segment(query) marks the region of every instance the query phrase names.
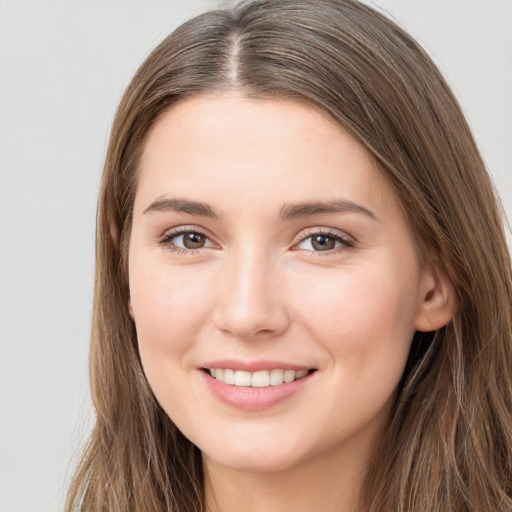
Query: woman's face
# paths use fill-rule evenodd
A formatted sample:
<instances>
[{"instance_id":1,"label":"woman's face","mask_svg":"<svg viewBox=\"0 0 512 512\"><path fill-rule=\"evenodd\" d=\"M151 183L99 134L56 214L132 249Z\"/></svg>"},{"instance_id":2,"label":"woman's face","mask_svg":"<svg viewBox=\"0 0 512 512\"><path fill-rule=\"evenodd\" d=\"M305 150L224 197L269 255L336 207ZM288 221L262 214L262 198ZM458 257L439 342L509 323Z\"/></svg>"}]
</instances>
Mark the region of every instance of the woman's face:
<instances>
[{"instance_id":1,"label":"woman's face","mask_svg":"<svg viewBox=\"0 0 512 512\"><path fill-rule=\"evenodd\" d=\"M207 461L235 469L257 471L285 470L310 460L340 455L365 456L386 422L393 394L400 380L415 330L436 328L432 305L438 286L435 275L421 266L404 216L392 189L366 151L347 132L314 107L290 101L248 99L238 95L218 93L183 100L158 119L148 135L140 165L129 251L130 311L135 322L142 361L147 378L160 404L181 431L201 449Z\"/></svg>"}]
</instances>

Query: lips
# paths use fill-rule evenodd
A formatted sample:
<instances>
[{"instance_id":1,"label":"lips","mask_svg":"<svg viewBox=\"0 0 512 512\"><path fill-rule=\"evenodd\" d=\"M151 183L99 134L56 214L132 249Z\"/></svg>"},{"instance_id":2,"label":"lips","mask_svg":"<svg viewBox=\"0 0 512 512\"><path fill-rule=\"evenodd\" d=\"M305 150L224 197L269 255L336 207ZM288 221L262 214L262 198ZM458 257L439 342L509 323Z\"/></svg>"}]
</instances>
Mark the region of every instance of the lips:
<instances>
[{"instance_id":1,"label":"lips","mask_svg":"<svg viewBox=\"0 0 512 512\"><path fill-rule=\"evenodd\" d=\"M225 404L246 411L260 411L271 408L286 399L290 397L306 386L316 373L316 369L312 368L274 361L243 362L226 360L206 363L201 369L206 384L212 393Z\"/></svg>"}]
</instances>

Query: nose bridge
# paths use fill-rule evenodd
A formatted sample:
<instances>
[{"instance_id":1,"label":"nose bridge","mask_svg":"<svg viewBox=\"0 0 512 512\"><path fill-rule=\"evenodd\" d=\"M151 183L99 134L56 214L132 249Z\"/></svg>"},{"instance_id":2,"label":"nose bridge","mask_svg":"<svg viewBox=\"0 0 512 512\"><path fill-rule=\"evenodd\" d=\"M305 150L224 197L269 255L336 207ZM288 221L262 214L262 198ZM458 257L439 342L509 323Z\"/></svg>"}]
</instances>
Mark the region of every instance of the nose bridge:
<instances>
[{"instance_id":1,"label":"nose bridge","mask_svg":"<svg viewBox=\"0 0 512 512\"><path fill-rule=\"evenodd\" d=\"M230 332L238 337L246 338L265 334L274 335L281 333L287 328L289 321L281 286L282 278L279 269L279 264L269 251L257 244L251 244L231 252L227 258L222 274L221 295L218 307L216 322L219 329Z\"/></svg>"}]
</instances>

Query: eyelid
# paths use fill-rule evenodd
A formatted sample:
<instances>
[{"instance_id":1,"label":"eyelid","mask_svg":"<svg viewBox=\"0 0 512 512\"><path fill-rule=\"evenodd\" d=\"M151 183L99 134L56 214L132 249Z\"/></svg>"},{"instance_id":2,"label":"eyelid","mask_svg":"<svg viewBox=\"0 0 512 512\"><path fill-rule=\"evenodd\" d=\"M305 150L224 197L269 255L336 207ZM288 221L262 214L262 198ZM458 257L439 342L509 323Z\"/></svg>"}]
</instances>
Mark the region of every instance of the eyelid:
<instances>
[{"instance_id":1,"label":"eyelid","mask_svg":"<svg viewBox=\"0 0 512 512\"><path fill-rule=\"evenodd\" d=\"M291 249L294 250L302 250L324 256L354 249L357 243L354 237L346 233L332 228L318 227L309 228L298 236ZM165 246L171 251L192 254L205 249L217 248L221 247L212 238L207 231L197 226L191 225L173 227L155 240L158 245ZM341 246L323 251L317 251L299 248L298 246L307 239L317 235L330 237L341 243ZM172 243L172 239L188 233L196 233L206 238L211 245L201 247L194 249L185 249Z\"/></svg>"},{"instance_id":2,"label":"eyelid","mask_svg":"<svg viewBox=\"0 0 512 512\"><path fill-rule=\"evenodd\" d=\"M357 243L356 239L354 237L343 232L332 228L319 227L317 228L308 228L305 233L301 233L300 238L293 244L292 250L302 250L320 255L326 255L333 254L345 251L352 250L356 247ZM315 235L319 235L333 238L340 242L342 246L334 249L323 251L316 251L298 248L301 243Z\"/></svg>"},{"instance_id":3,"label":"eyelid","mask_svg":"<svg viewBox=\"0 0 512 512\"><path fill-rule=\"evenodd\" d=\"M204 229L191 225L189 226L180 226L167 231L161 236L156 239L156 244L166 247L173 252L178 252L192 254L202 250L215 248L211 246L218 246L218 244L212 240L212 237ZM176 237L187 234L188 233L196 233L205 237L212 245L207 246L194 249L185 249L177 246L172 243L172 240Z\"/></svg>"}]
</instances>

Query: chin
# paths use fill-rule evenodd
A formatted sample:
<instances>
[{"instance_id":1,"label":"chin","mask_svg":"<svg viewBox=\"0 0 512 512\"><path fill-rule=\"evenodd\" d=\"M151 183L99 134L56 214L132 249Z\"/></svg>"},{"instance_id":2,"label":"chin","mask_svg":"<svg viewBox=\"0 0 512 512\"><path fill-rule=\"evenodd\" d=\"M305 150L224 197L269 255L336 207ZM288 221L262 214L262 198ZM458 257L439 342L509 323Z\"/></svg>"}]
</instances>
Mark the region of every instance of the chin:
<instances>
[{"instance_id":1,"label":"chin","mask_svg":"<svg viewBox=\"0 0 512 512\"><path fill-rule=\"evenodd\" d=\"M291 458L278 453L275 453L269 456L263 455L261 453L251 452L252 453L239 454L235 456L223 456L215 458L203 453L203 457L206 457L206 460L211 461L216 465L222 466L234 471L248 473L276 473L286 471L291 469L299 464L299 460L295 457Z\"/></svg>"},{"instance_id":2,"label":"chin","mask_svg":"<svg viewBox=\"0 0 512 512\"><path fill-rule=\"evenodd\" d=\"M271 473L284 471L292 468L300 463L302 451L297 447L287 445L281 441L271 440L267 440L260 442L248 442L245 440L234 441L230 439L229 445L222 443L209 447L211 449L201 450L203 457L207 462L237 471L253 473Z\"/></svg>"}]
</instances>

